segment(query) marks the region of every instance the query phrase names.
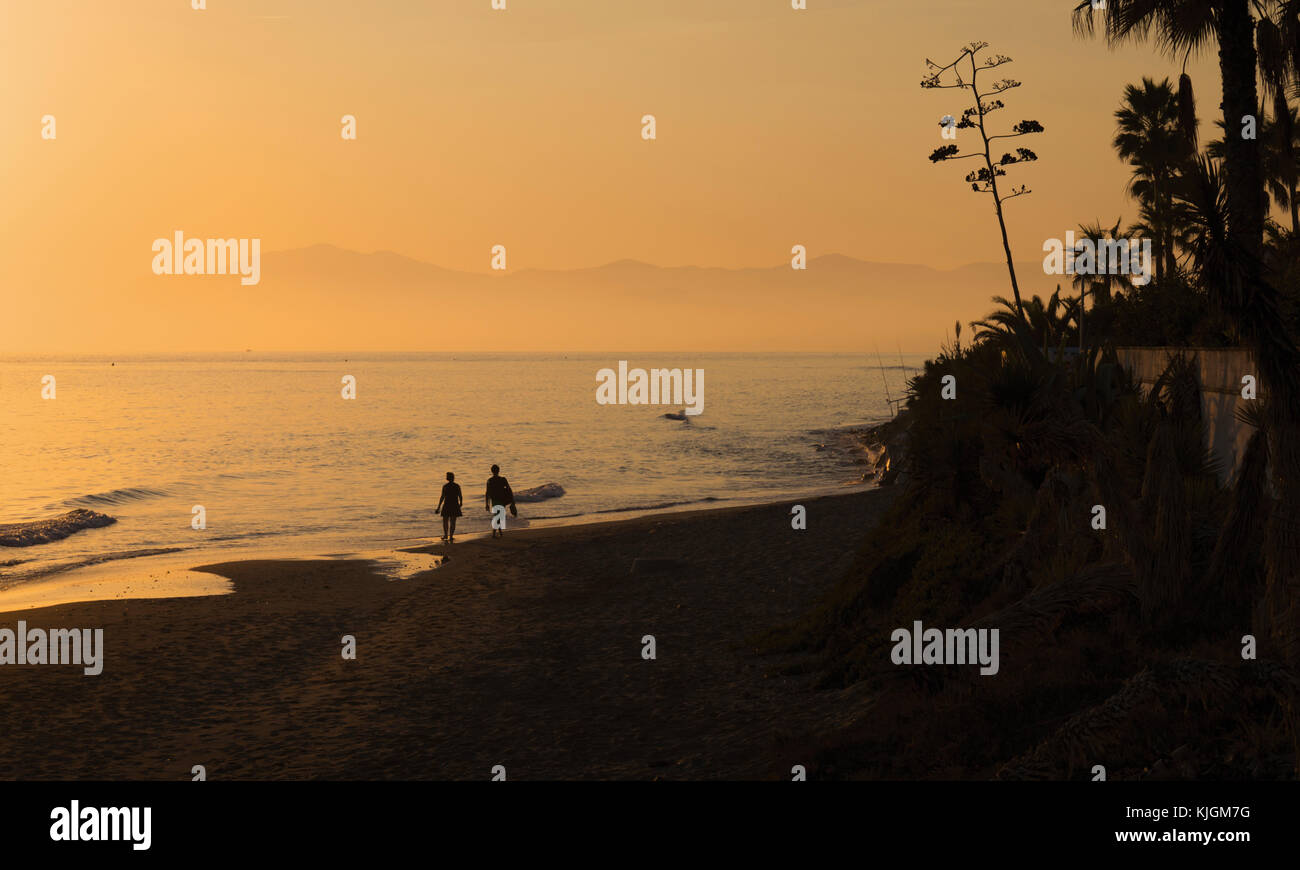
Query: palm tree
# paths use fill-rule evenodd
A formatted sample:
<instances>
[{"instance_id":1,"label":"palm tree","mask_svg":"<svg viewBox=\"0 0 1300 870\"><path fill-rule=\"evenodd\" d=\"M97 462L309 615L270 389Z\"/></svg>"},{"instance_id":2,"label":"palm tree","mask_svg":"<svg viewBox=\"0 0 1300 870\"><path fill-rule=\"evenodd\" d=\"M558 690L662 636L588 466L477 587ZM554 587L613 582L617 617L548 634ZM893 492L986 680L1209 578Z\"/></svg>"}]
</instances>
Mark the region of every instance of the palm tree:
<instances>
[{"instance_id":1,"label":"palm tree","mask_svg":"<svg viewBox=\"0 0 1300 870\"><path fill-rule=\"evenodd\" d=\"M1076 31L1092 35L1100 24L1108 41L1113 44L1129 40L1153 39L1159 48L1172 57L1186 56L1217 41L1223 92L1222 106L1226 129L1239 128L1243 117L1256 114L1258 103L1256 76L1258 58L1255 47L1256 22L1252 0L1110 0L1103 6L1095 9L1091 0L1081 0L1073 11ZM1260 204L1262 189L1261 160L1258 140L1229 136L1226 143L1227 185L1232 234L1243 251L1257 257L1262 251L1264 218ZM1190 79L1185 74L1180 81L1180 113L1184 134L1193 141L1196 131L1188 110L1192 105Z\"/></svg>"},{"instance_id":2,"label":"palm tree","mask_svg":"<svg viewBox=\"0 0 1300 870\"><path fill-rule=\"evenodd\" d=\"M1300 162L1300 151L1296 139L1300 132L1295 109L1288 104L1288 90L1293 89L1300 95L1300 0L1285 0L1277 4L1274 16L1261 18L1256 30L1256 39L1260 80L1266 98L1272 101L1274 124L1271 136L1260 135L1264 150L1265 177L1275 200L1284 207L1290 207L1293 233L1300 230L1300 209L1296 204L1297 166Z\"/></svg>"},{"instance_id":3,"label":"palm tree","mask_svg":"<svg viewBox=\"0 0 1300 870\"><path fill-rule=\"evenodd\" d=\"M1091 275L1076 274L1072 282L1082 295L1089 293L1095 298L1108 302L1117 291L1127 289L1131 282L1131 275L1108 272L1099 272ZM1111 227L1104 227L1098 219L1091 224L1080 224L1076 236L1077 241L1091 240L1094 244L1106 240L1123 240L1134 242L1141 241L1130 231L1120 231L1121 219L1117 219L1116 223Z\"/></svg>"},{"instance_id":4,"label":"palm tree","mask_svg":"<svg viewBox=\"0 0 1300 870\"><path fill-rule=\"evenodd\" d=\"M1078 324L1078 343L1080 348L1084 348L1084 314L1086 310L1086 299L1089 293L1099 302L1106 303L1111 300L1116 290L1124 289L1130 285L1131 276L1108 270L1099 269L1093 274L1075 274L1072 283L1079 292L1078 299L1067 304ZM1077 237L1079 244L1086 240L1092 241L1094 250L1100 251L1099 243L1108 240L1132 241L1131 235L1120 231L1121 219L1117 219L1115 225L1109 228L1103 227L1099 219L1090 225L1086 224L1079 225ZM1157 256L1156 268L1159 275L1159 261Z\"/></svg>"},{"instance_id":5,"label":"palm tree","mask_svg":"<svg viewBox=\"0 0 1300 870\"><path fill-rule=\"evenodd\" d=\"M1201 157L1188 168L1182 183L1175 194L1175 203L1183 209L1186 218L1180 229L1177 242L1188 253L1193 271L1208 278L1215 268L1216 258L1228 244L1228 217L1226 188L1220 160L1212 155L1216 149L1210 148L1211 154Z\"/></svg>"},{"instance_id":6,"label":"palm tree","mask_svg":"<svg viewBox=\"0 0 1300 870\"><path fill-rule=\"evenodd\" d=\"M1131 84L1126 86L1121 108L1114 113L1119 126L1113 143L1120 157L1128 162L1133 168L1128 190L1138 200L1146 214L1154 252L1156 280L1160 281L1166 271L1172 272L1176 267L1173 247L1172 196L1179 174L1193 155L1191 144L1180 128L1180 112L1178 99L1167 77L1158 84L1149 78L1143 78L1141 87Z\"/></svg>"},{"instance_id":7,"label":"palm tree","mask_svg":"<svg viewBox=\"0 0 1300 870\"><path fill-rule=\"evenodd\" d=\"M1259 116L1258 136L1262 146L1261 153L1262 170L1265 184L1263 202L1266 215L1273 204L1290 212L1292 233L1300 233L1300 196L1296 190L1300 185L1300 120L1297 116L1297 109L1283 102L1285 113L1280 120L1270 118L1262 110ZM1224 139L1218 139L1207 144L1207 154L1222 160L1226 154ZM1223 131L1222 121L1216 121L1216 125Z\"/></svg>"},{"instance_id":8,"label":"palm tree","mask_svg":"<svg viewBox=\"0 0 1300 870\"><path fill-rule=\"evenodd\" d=\"M1131 237L1155 238L1160 231L1167 234L1164 269L1161 274L1167 280L1178 277L1180 273L1180 241L1187 232L1189 218L1186 205L1181 201L1180 194L1186 186L1186 174L1189 170L1185 167L1173 186L1170 200L1160 214L1156 214L1150 204L1139 203L1138 220L1129 226L1125 232ZM1188 166L1194 165L1195 157L1188 161Z\"/></svg>"},{"instance_id":9,"label":"palm tree","mask_svg":"<svg viewBox=\"0 0 1300 870\"><path fill-rule=\"evenodd\" d=\"M1264 146L1264 169L1269 192L1280 207L1289 209L1293 234L1300 234L1300 113L1284 101L1275 108L1284 113L1278 115L1271 126L1271 135L1262 135Z\"/></svg>"},{"instance_id":10,"label":"palm tree","mask_svg":"<svg viewBox=\"0 0 1300 870\"><path fill-rule=\"evenodd\" d=\"M1265 603L1269 635L1288 664L1300 663L1300 526L1294 519L1300 515L1300 351L1280 320L1277 292L1267 279L1262 258L1265 219L1261 142L1227 134L1224 144L1224 204L1228 225L1209 234L1198 268L1202 284L1252 347L1261 378L1269 393L1273 472L1279 498L1270 515L1265 535L1266 590ZM1109 42L1153 38L1159 47L1175 57L1217 41L1222 83L1222 106L1225 131L1239 130L1243 118L1258 112L1256 34L1265 50L1263 69L1266 93L1294 86L1300 73L1300 24L1295 21L1300 5L1296 0L1111 0L1095 11L1090 0L1084 0L1075 7L1075 27L1082 33L1092 33L1099 18ZM1190 81L1185 74L1179 85L1184 107L1190 103ZM1208 207L1207 190L1198 197Z\"/></svg>"},{"instance_id":11,"label":"palm tree","mask_svg":"<svg viewBox=\"0 0 1300 870\"><path fill-rule=\"evenodd\" d=\"M1063 340L1068 331L1072 317L1073 307L1061 300L1059 286L1046 302L1036 295L1023 302L1019 309L1012 301L997 295L992 301L1002 307L988 315L982 320L972 322L976 342L990 342L1006 350L1016 350L1026 338L1044 355L1055 345Z\"/></svg>"},{"instance_id":12,"label":"palm tree","mask_svg":"<svg viewBox=\"0 0 1300 870\"><path fill-rule=\"evenodd\" d=\"M1232 318L1243 338L1251 345L1268 394L1270 454L1278 497L1266 522L1263 553L1266 570L1265 600L1269 631L1286 662L1300 662L1300 528L1294 519L1300 515L1300 415L1295 402L1300 393L1300 352L1281 321L1276 292L1270 287L1260 260L1242 252L1231 237L1227 187L1216 161L1206 156L1191 169L1186 189L1178 197L1187 205L1194 229L1182 242L1191 254L1202 285L1216 297L1220 306Z\"/></svg>"}]
</instances>

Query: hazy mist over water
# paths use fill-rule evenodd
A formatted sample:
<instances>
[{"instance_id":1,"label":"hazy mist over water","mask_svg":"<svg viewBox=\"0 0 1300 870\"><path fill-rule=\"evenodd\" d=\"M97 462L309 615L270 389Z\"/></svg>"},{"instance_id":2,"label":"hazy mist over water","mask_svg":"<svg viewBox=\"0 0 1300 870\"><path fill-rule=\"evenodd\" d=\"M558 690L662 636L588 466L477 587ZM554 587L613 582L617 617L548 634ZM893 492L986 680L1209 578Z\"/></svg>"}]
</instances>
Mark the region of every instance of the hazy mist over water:
<instances>
[{"instance_id":1,"label":"hazy mist over water","mask_svg":"<svg viewBox=\"0 0 1300 870\"><path fill-rule=\"evenodd\" d=\"M553 481L567 490L562 498L521 505L512 527L547 518L620 515L620 511L667 506L702 506L812 492L858 480L864 469L835 440L834 429L890 417L877 355L621 354L541 355L465 354L275 355L248 353L199 357L0 359L0 437L5 469L0 479L0 524L38 519L81 507L115 516L117 524L35 547L0 548L0 567L9 581L56 563L75 563L139 549L189 547L221 550L263 541L309 552L335 552L436 539L442 532L433 512L446 471L455 471L466 500L458 533L484 532L483 484L496 462L517 493ZM596 372L624 360L635 366L704 369L704 412L686 424L660 416L681 406L600 405L595 401ZM898 399L907 377L896 351L882 360L891 395ZM41 399L41 378L49 373L57 378L57 399ZM191 508L205 507L207 530L191 529ZM356 377L356 399L341 398L343 376ZM925 357L906 353L901 361L915 373Z\"/></svg>"}]
</instances>

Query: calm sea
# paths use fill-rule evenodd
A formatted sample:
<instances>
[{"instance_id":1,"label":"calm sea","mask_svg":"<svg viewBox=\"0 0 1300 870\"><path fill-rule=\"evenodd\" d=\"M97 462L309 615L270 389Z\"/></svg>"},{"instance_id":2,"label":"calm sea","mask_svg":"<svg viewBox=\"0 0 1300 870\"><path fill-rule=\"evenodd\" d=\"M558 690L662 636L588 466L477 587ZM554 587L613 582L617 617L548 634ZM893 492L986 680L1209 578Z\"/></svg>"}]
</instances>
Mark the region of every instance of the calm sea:
<instances>
[{"instance_id":1,"label":"calm sea","mask_svg":"<svg viewBox=\"0 0 1300 870\"><path fill-rule=\"evenodd\" d=\"M464 355L273 355L249 353L225 356L31 359L0 358L0 523L25 522L83 507L114 516L119 522L45 545L0 549L5 585L59 568L160 548L232 549L260 541L308 554L414 544L442 534L433 510L446 471L454 471L466 497L458 534L486 531L482 495L490 464L498 463L516 491L557 482L567 493L559 498L523 505L514 526L618 517L640 510L718 506L820 492L861 479L861 456L847 449L844 428L889 418L886 390L897 399L922 355L867 356L702 354ZM705 412L685 423L660 416L681 407L599 405L595 400L596 372L623 359L632 367L703 368ZM41 399L42 377L54 375L56 398ZM341 398L343 376L356 378L356 399ZM191 528L192 507L205 508L206 530Z\"/></svg>"}]
</instances>

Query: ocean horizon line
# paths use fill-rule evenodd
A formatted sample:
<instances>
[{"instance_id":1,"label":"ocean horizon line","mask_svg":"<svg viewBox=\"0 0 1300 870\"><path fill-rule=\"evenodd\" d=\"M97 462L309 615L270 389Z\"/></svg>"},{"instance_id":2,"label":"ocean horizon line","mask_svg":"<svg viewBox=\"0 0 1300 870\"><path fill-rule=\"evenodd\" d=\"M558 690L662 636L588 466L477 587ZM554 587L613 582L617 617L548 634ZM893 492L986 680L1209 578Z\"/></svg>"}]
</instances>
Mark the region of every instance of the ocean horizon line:
<instances>
[{"instance_id":1,"label":"ocean horizon line","mask_svg":"<svg viewBox=\"0 0 1300 870\"><path fill-rule=\"evenodd\" d=\"M397 359L416 356L426 358L471 358L534 357L563 358L578 357L631 359L640 356L673 354L694 357L774 357L789 356L812 357L876 356L876 349L865 350L687 350L665 349L615 350L573 350L569 351L505 349L495 350L403 350L257 349L220 349L185 351L138 351L120 354L109 351L72 351L12 352L0 354L0 363L20 363L37 360L96 361L131 361L202 360L234 357L241 358L247 355L287 358L317 356L330 359L338 357L346 360L372 358ZM896 349L880 350L884 358L901 354L912 356L937 354L938 349L914 350Z\"/></svg>"}]
</instances>

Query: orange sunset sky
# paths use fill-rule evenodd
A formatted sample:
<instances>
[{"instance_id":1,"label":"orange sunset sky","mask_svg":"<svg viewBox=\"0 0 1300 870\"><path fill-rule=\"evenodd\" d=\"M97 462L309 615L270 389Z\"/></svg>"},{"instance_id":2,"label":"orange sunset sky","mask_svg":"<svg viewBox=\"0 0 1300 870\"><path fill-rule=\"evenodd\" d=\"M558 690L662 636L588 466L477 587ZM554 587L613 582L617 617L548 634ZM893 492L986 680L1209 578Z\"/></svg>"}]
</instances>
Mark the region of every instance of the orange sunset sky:
<instances>
[{"instance_id":1,"label":"orange sunset sky","mask_svg":"<svg viewBox=\"0 0 1300 870\"><path fill-rule=\"evenodd\" d=\"M240 331L257 299L277 291L264 261L262 286L242 288L237 279L159 278L150 272L152 240L183 230L188 236L261 237L263 255L322 243L362 252L391 251L450 269L487 273L492 245L507 245L511 270L586 268L629 257L661 266L768 267L789 262L791 245L873 261L950 267L1002 259L990 202L962 185L970 161L934 166L925 157L941 143L937 119L968 104L961 92L921 90L925 57L948 62L966 41L982 39L1016 60L1003 71L1022 81L998 122L1037 118L1048 131L1027 141L1041 162L1012 173L1035 191L1007 206L1016 260L1041 263L1043 240L1094 219L1133 221L1136 209L1123 193L1128 171L1112 151L1113 115L1125 84L1145 76L1177 78L1180 66L1144 44L1115 49L1071 33L1072 0L808 0L808 11L792 11L788 0L510 0L506 11L492 11L490 0L209 0L205 11L192 11L189 0L0 0L0 294L0 353L243 349L251 340L274 350L274 333ZM1213 49L1189 63L1205 131L1218 114L1219 81ZM311 335L326 346L346 335L348 316L344 312ZM372 349L417 350L428 347L374 333ZM358 117L358 141L339 137L344 113ZM640 118L657 116L658 140L642 141ZM39 136L44 114L57 117L57 141ZM465 344L491 350L491 336Z\"/></svg>"}]
</instances>

